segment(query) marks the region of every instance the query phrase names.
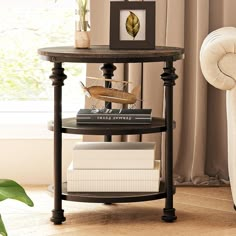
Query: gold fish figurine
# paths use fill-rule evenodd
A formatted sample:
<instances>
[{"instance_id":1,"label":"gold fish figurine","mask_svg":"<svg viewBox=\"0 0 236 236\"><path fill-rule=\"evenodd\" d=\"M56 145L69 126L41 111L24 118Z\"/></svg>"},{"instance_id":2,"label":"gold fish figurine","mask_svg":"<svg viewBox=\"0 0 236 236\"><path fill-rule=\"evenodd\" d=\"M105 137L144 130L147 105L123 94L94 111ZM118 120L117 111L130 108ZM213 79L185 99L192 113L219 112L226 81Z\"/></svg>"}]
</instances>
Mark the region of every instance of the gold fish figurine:
<instances>
[{"instance_id":1,"label":"gold fish figurine","mask_svg":"<svg viewBox=\"0 0 236 236\"><path fill-rule=\"evenodd\" d=\"M81 81L81 86L86 96L91 97L108 102L118 103L123 104L132 104L136 103L138 94L140 93L141 87L140 85L135 87L130 93L120 90L112 88L106 88L102 86L96 86L86 87Z\"/></svg>"}]
</instances>

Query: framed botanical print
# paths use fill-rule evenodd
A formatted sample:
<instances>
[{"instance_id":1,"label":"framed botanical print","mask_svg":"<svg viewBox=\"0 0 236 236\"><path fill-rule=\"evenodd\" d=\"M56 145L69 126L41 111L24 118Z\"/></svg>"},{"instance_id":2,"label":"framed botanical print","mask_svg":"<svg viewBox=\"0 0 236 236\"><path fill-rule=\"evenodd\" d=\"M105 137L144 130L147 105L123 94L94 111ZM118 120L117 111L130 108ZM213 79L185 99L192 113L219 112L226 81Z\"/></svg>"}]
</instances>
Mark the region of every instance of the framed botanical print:
<instances>
[{"instance_id":1,"label":"framed botanical print","mask_svg":"<svg viewBox=\"0 0 236 236\"><path fill-rule=\"evenodd\" d=\"M112 1L110 4L110 49L155 49L155 1L136 1L130 2L126 1L124 2Z\"/></svg>"}]
</instances>

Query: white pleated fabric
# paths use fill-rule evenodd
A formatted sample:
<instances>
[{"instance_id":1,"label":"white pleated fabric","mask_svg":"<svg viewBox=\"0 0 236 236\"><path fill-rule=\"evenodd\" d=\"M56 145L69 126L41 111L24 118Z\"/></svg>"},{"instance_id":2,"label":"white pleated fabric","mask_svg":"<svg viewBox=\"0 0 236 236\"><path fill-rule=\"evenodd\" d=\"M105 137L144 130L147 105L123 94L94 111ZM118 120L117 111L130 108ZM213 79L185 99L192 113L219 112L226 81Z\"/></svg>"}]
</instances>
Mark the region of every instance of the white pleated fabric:
<instances>
[{"instance_id":1,"label":"white pleated fabric","mask_svg":"<svg viewBox=\"0 0 236 236\"><path fill-rule=\"evenodd\" d=\"M200 58L201 68L204 75L207 81L215 87L219 89L226 90L232 89L236 84L235 80L236 72L235 66L236 58L236 27L224 27L210 33L205 39L202 45L200 53Z\"/></svg>"},{"instance_id":2,"label":"white pleated fabric","mask_svg":"<svg viewBox=\"0 0 236 236\"><path fill-rule=\"evenodd\" d=\"M203 43L201 49L200 58L200 62L203 74L208 82L218 89L227 90L226 94L227 122L228 152L228 162L229 176L230 182L234 203L236 203L236 147L235 143L236 137L236 74L236 28L232 27L224 27L210 33L206 38Z\"/></svg>"}]
</instances>

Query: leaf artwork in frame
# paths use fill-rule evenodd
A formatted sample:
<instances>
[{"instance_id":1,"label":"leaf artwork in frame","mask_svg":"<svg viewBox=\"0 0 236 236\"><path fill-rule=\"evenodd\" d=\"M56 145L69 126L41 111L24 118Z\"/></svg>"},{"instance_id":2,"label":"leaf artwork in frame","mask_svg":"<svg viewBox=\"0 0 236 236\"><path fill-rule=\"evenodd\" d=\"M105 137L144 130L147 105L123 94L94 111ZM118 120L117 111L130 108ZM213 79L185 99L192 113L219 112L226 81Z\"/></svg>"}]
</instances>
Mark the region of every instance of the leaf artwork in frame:
<instances>
[{"instance_id":1,"label":"leaf artwork in frame","mask_svg":"<svg viewBox=\"0 0 236 236\"><path fill-rule=\"evenodd\" d=\"M126 2L118 1L111 1L110 4L110 49L144 49L150 50L155 48L155 13L156 9L155 5L155 1L124 1Z\"/></svg>"},{"instance_id":2,"label":"leaf artwork in frame","mask_svg":"<svg viewBox=\"0 0 236 236\"><path fill-rule=\"evenodd\" d=\"M127 33L133 37L133 41L134 40L140 29L140 21L138 17L134 12L130 11L130 13L126 20L126 27Z\"/></svg>"}]
</instances>

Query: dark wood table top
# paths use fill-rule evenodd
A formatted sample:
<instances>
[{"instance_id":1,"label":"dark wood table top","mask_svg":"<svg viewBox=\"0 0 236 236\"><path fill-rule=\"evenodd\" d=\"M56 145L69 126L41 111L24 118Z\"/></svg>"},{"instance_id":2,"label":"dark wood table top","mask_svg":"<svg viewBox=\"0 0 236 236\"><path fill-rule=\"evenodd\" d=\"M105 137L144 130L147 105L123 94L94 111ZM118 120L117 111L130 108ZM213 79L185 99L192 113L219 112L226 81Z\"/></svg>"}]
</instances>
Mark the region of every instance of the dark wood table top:
<instances>
[{"instance_id":1,"label":"dark wood table top","mask_svg":"<svg viewBox=\"0 0 236 236\"><path fill-rule=\"evenodd\" d=\"M109 46L93 46L88 49L76 49L72 46L64 46L60 47L39 48L38 53L42 59L52 62L69 62L92 63L132 63L147 62L170 61L174 61L178 60L183 59L184 55L184 49L182 48L161 46L156 47L154 50L113 50L109 49Z\"/></svg>"}]
</instances>

